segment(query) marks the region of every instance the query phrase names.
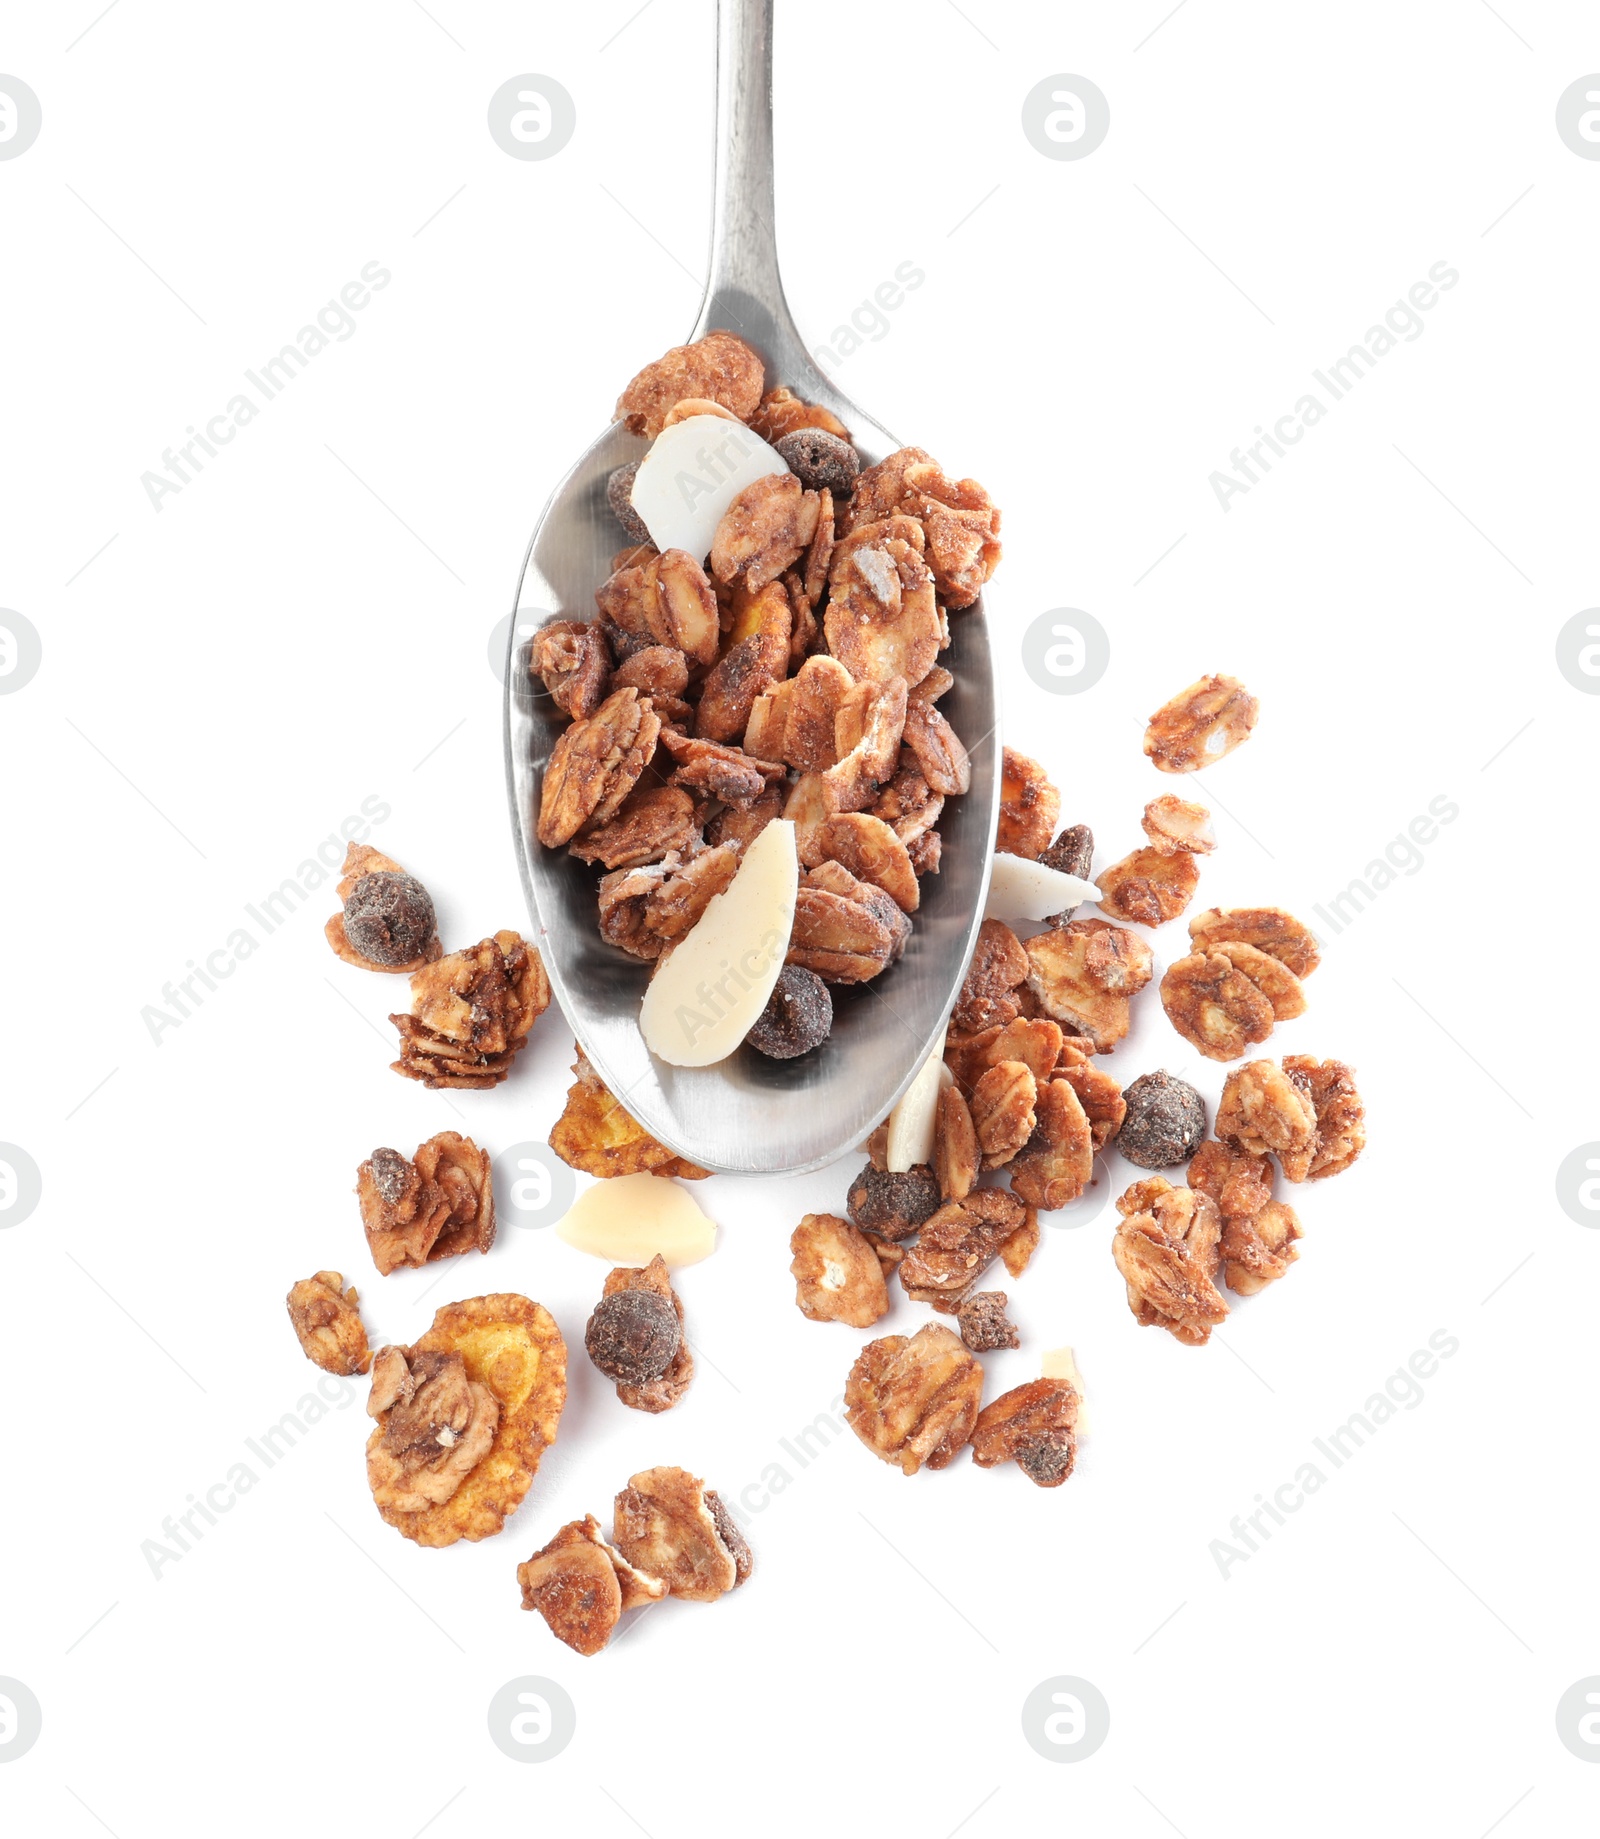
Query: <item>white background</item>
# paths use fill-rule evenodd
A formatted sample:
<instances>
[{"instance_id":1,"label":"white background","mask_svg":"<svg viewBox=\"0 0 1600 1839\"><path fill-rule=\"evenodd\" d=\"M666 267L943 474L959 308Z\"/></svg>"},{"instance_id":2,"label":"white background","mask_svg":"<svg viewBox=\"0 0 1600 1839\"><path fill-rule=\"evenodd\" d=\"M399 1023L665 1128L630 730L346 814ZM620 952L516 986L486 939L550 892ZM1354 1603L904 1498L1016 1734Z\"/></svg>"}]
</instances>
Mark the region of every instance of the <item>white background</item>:
<instances>
[{"instance_id":1,"label":"white background","mask_svg":"<svg viewBox=\"0 0 1600 1839\"><path fill-rule=\"evenodd\" d=\"M840 1207L855 1158L804 1181L706 1183L721 1246L680 1282L702 1368L685 1405L659 1420L623 1411L576 1348L604 1271L546 1233L506 1229L488 1260L377 1279L349 1190L363 1155L458 1126L496 1150L548 1132L572 1043L554 1010L500 1091L433 1095L386 1070L402 987L335 962L315 896L158 1046L140 1014L372 794L393 811L371 838L427 880L451 946L524 921L501 788L499 689L486 655L541 502L634 370L688 330L698 305L709 206L712 15L704 0L524 7L466 0L114 5L63 4L9 7L0 65L38 91L44 132L0 177L6 370L0 598L43 634L37 680L1 703L8 991L0 1132L40 1164L44 1201L0 1240L5 1419L0 1668L38 1695L44 1735L0 1774L8 1833L280 1832L291 1819L394 1833L874 1830L1230 1834L1588 1832L1599 1778L1557 1741L1556 1700L1600 1665L1591 1577L1594 1239L1556 1205L1556 1166L1596 1128L1589 819L1596 705L1557 673L1556 632L1594 601L1596 215L1600 173L1556 136L1556 96L1600 63L1593 9L1549 0L1310 4L945 5L778 6L779 234L795 316L818 344L906 260L927 279L835 373L844 390L1004 505L1007 557L989 600L1003 654L1046 608L1089 609L1111 634L1111 668L1092 692L1059 698L1008 672L1006 739L1043 758L1111 861L1162 782L1139 754L1146 714L1204 670L1236 672L1263 700L1255 738L1202 781L1223 841L1202 877L1203 902L1325 904L1441 794L1461 813L1326 950L1305 1015L1271 1043L1355 1063L1373 1143L1355 1171L1296 1195L1306 1233L1300 1264L1196 1351L1132 1322L1109 1251L1111 1214L1053 1231L1012 1297L1023 1348L987 1359L991 1396L1076 1345L1095 1427L1064 1489L966 1463L907 1481L845 1434L802 1469L780 1446L831 1406L865 1333L805 1322L793 1306L786 1237L803 1210ZM375 1341L413 1338L447 1297L517 1288L552 1308L576 1352L562 1437L501 1538L430 1553L380 1523L363 1483L363 1401L352 1392L191 1551L155 1576L140 1549L311 1387L281 1305L291 1280L330 1264L355 1278ZM744 1507L756 1576L715 1608L667 1603L600 1659L579 1660L518 1609L515 1562L653 1461L683 1462ZM393 282L191 485L153 511L139 479L372 260ZM1461 281L1258 487L1222 512L1206 480L1441 260ZM1442 1328L1460 1351L1257 1555L1221 1576L1211 1545ZM524 71L555 76L577 101L577 134L548 162L508 159L485 129L489 94ZM1087 160L1047 161L1020 131L1021 98L1058 72L1087 74L1110 98L1111 134ZM524 1768L489 1743L488 1699L524 1673L559 1681L578 1708L571 1747ZM1024 1696L1063 1673L1092 1680L1112 1708L1108 1742L1065 1768L1024 1743ZM1124 1080L1161 1065L1221 1089L1166 1025L1152 987L1112 1064ZM901 1299L879 1332L911 1331L927 1313Z\"/></svg>"}]
</instances>

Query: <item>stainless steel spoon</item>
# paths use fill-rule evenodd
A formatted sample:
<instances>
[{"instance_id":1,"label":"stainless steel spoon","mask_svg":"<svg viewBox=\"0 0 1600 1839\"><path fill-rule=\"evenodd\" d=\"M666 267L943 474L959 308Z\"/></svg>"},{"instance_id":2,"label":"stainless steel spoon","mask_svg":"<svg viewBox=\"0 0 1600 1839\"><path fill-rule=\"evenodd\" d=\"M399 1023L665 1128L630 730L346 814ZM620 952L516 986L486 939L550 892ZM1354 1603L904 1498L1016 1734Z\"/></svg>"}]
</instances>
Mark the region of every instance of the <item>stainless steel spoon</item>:
<instances>
[{"instance_id":1,"label":"stainless steel spoon","mask_svg":"<svg viewBox=\"0 0 1600 1839\"><path fill-rule=\"evenodd\" d=\"M797 1173L823 1166L856 1146L891 1109L941 1034L964 975L987 893L999 800L997 712L993 665L983 603L951 618L952 644L940 657L956 681L939 705L972 754L971 792L944 806L942 871L923 880L921 905L903 959L868 984L835 991L835 1027L823 1046L795 1060L775 1062L748 1049L704 1070L672 1068L649 1055L637 1024L649 968L602 941L596 926L596 871L539 844L533 830L543 769L566 720L528 670L528 633L552 616L594 617L594 595L624 539L606 505L605 486L612 469L640 456L648 444L617 422L600 435L556 488L529 543L509 644L505 738L508 789L519 864L540 951L558 1001L596 1071L630 1114L674 1152L713 1171L747 1174ZM772 0L719 0L715 198L708 288L691 340L717 328L733 331L763 354L769 388L782 383L839 414L869 464L904 444L846 399L812 361L786 306L775 249L771 87Z\"/></svg>"}]
</instances>

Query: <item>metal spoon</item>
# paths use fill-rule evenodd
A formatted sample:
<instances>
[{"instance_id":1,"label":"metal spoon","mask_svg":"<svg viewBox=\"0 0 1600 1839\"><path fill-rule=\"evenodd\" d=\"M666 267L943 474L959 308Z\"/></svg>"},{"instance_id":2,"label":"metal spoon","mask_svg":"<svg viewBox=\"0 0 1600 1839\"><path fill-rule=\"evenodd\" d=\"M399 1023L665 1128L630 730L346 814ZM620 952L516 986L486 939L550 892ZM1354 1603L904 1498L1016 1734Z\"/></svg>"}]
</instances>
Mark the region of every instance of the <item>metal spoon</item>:
<instances>
[{"instance_id":1,"label":"metal spoon","mask_svg":"<svg viewBox=\"0 0 1600 1839\"><path fill-rule=\"evenodd\" d=\"M835 990L835 1028L824 1045L793 1061L772 1061L747 1048L704 1070L672 1068L649 1055L637 1024L649 968L604 942L596 927L596 871L539 844L533 830L543 769L566 719L528 671L528 633L552 616L594 617L594 595L624 539L607 507L604 490L611 470L642 455L648 443L616 422L595 441L556 488L529 543L509 644L505 737L508 789L519 864L539 949L559 1003L597 1073L628 1112L672 1151L710 1170L746 1174L799 1173L826 1165L859 1144L891 1109L941 1035L962 980L983 911L997 822L999 791L996 690L983 602L951 618L952 644L940 659L956 680L939 705L972 755L971 791L943 808L941 872L927 877L903 959L868 984ZM840 415L869 465L904 444L846 399L813 363L785 304L775 248L771 88L772 0L718 0L716 179L709 283L691 341L714 329L732 330L763 354L769 388L781 383Z\"/></svg>"}]
</instances>

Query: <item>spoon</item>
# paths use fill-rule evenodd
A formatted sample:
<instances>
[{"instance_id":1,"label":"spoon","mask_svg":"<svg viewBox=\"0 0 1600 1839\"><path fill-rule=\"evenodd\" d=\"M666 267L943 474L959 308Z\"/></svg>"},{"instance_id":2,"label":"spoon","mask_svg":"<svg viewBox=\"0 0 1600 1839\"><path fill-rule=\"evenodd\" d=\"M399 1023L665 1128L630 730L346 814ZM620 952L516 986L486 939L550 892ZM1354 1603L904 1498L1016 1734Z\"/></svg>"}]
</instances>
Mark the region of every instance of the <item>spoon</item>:
<instances>
[{"instance_id":1,"label":"spoon","mask_svg":"<svg viewBox=\"0 0 1600 1839\"><path fill-rule=\"evenodd\" d=\"M823 1045L791 1061L770 1060L745 1047L717 1066L673 1068L648 1053L638 1024L650 968L606 943L597 930L595 870L536 841L535 824L544 765L567 722L528 667L529 634L552 617L594 618L594 595L626 540L606 505L608 474L642 455L649 444L618 422L599 436L554 490L530 541L508 644L505 748L513 833L537 943L557 1000L595 1070L627 1112L673 1152L712 1171L742 1174L801 1173L824 1166L861 1143L896 1103L943 1033L976 938L988 886L999 799L996 689L983 602L950 618L952 644L939 658L956 680L939 705L971 754L971 790L943 807L941 871L922 881L921 903L902 959L867 984L835 989L835 1027ZM735 332L765 358L768 388L782 384L839 415L868 465L903 445L844 396L813 362L787 308L775 248L771 84L772 0L719 0L716 101L718 143L709 279L691 341L719 328Z\"/></svg>"}]
</instances>

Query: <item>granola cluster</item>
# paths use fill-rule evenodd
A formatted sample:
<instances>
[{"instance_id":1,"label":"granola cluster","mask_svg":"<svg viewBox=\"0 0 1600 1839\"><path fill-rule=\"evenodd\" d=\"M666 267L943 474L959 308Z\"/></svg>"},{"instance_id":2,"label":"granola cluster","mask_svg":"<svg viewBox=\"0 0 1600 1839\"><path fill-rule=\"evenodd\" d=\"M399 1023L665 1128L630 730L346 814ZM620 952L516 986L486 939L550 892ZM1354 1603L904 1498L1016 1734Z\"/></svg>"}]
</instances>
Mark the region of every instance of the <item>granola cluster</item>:
<instances>
[{"instance_id":1,"label":"granola cluster","mask_svg":"<svg viewBox=\"0 0 1600 1839\"><path fill-rule=\"evenodd\" d=\"M724 420L769 444L773 466L732 495L702 555L654 545L633 496L642 461L613 474L607 496L630 542L597 592L595 619L553 621L532 641L531 671L569 721L543 772L537 823L539 841L598 867L598 929L619 951L657 965L732 879L748 843L776 816L793 821L803 874L787 962L828 986L878 978L903 952L924 877L940 870L938 823L944 800L968 789L967 751L935 704L954 681L936 660L950 641L950 616L973 604L998 562L1000 513L976 481L951 479L924 450L908 447L865 469L838 418L781 387L767 390L761 358L734 335L718 331L649 365L625 388L616 411L633 432L654 440L693 416ZM780 1059L812 1051L831 1024L831 1004L791 989L753 1046Z\"/></svg>"},{"instance_id":2,"label":"granola cluster","mask_svg":"<svg viewBox=\"0 0 1600 1839\"><path fill-rule=\"evenodd\" d=\"M684 1469L664 1465L635 1474L614 1500L612 1540L607 1540L593 1514L568 1523L516 1570L524 1609L539 1613L555 1637L581 1655L592 1656L605 1647L623 1614L671 1596L694 1602L712 1602L748 1579L753 1563L749 1546L717 1493Z\"/></svg>"},{"instance_id":3,"label":"granola cluster","mask_svg":"<svg viewBox=\"0 0 1600 1839\"><path fill-rule=\"evenodd\" d=\"M514 931L501 931L464 950L441 957L411 976L412 1012L389 1016L400 1036L401 1056L392 1069L431 1088L482 1089L502 1083L534 1023L549 1005L552 991L537 952Z\"/></svg>"},{"instance_id":4,"label":"granola cluster","mask_svg":"<svg viewBox=\"0 0 1600 1839\"><path fill-rule=\"evenodd\" d=\"M356 1191L368 1246L380 1274L475 1250L486 1254L494 1240L496 1228L490 1157L470 1139L450 1131L439 1133L419 1146L410 1160L391 1148L379 1148L359 1167Z\"/></svg>"},{"instance_id":5,"label":"granola cluster","mask_svg":"<svg viewBox=\"0 0 1600 1839\"><path fill-rule=\"evenodd\" d=\"M1206 1058L1223 1062L1235 1059L1270 1035L1276 1022L1296 1018L1305 1012L1306 1002L1302 981L1320 962L1316 940L1302 923L1279 908L1212 909L1190 921L1191 953L1169 965L1161 984L1161 1002L1174 1028Z\"/></svg>"},{"instance_id":6,"label":"granola cluster","mask_svg":"<svg viewBox=\"0 0 1600 1839\"><path fill-rule=\"evenodd\" d=\"M582 1050L575 1043L574 1083L568 1090L564 1109L548 1136L549 1145L569 1166L600 1179L645 1172L688 1179L704 1179L709 1172L679 1157L648 1134L618 1102L595 1071Z\"/></svg>"}]
</instances>

